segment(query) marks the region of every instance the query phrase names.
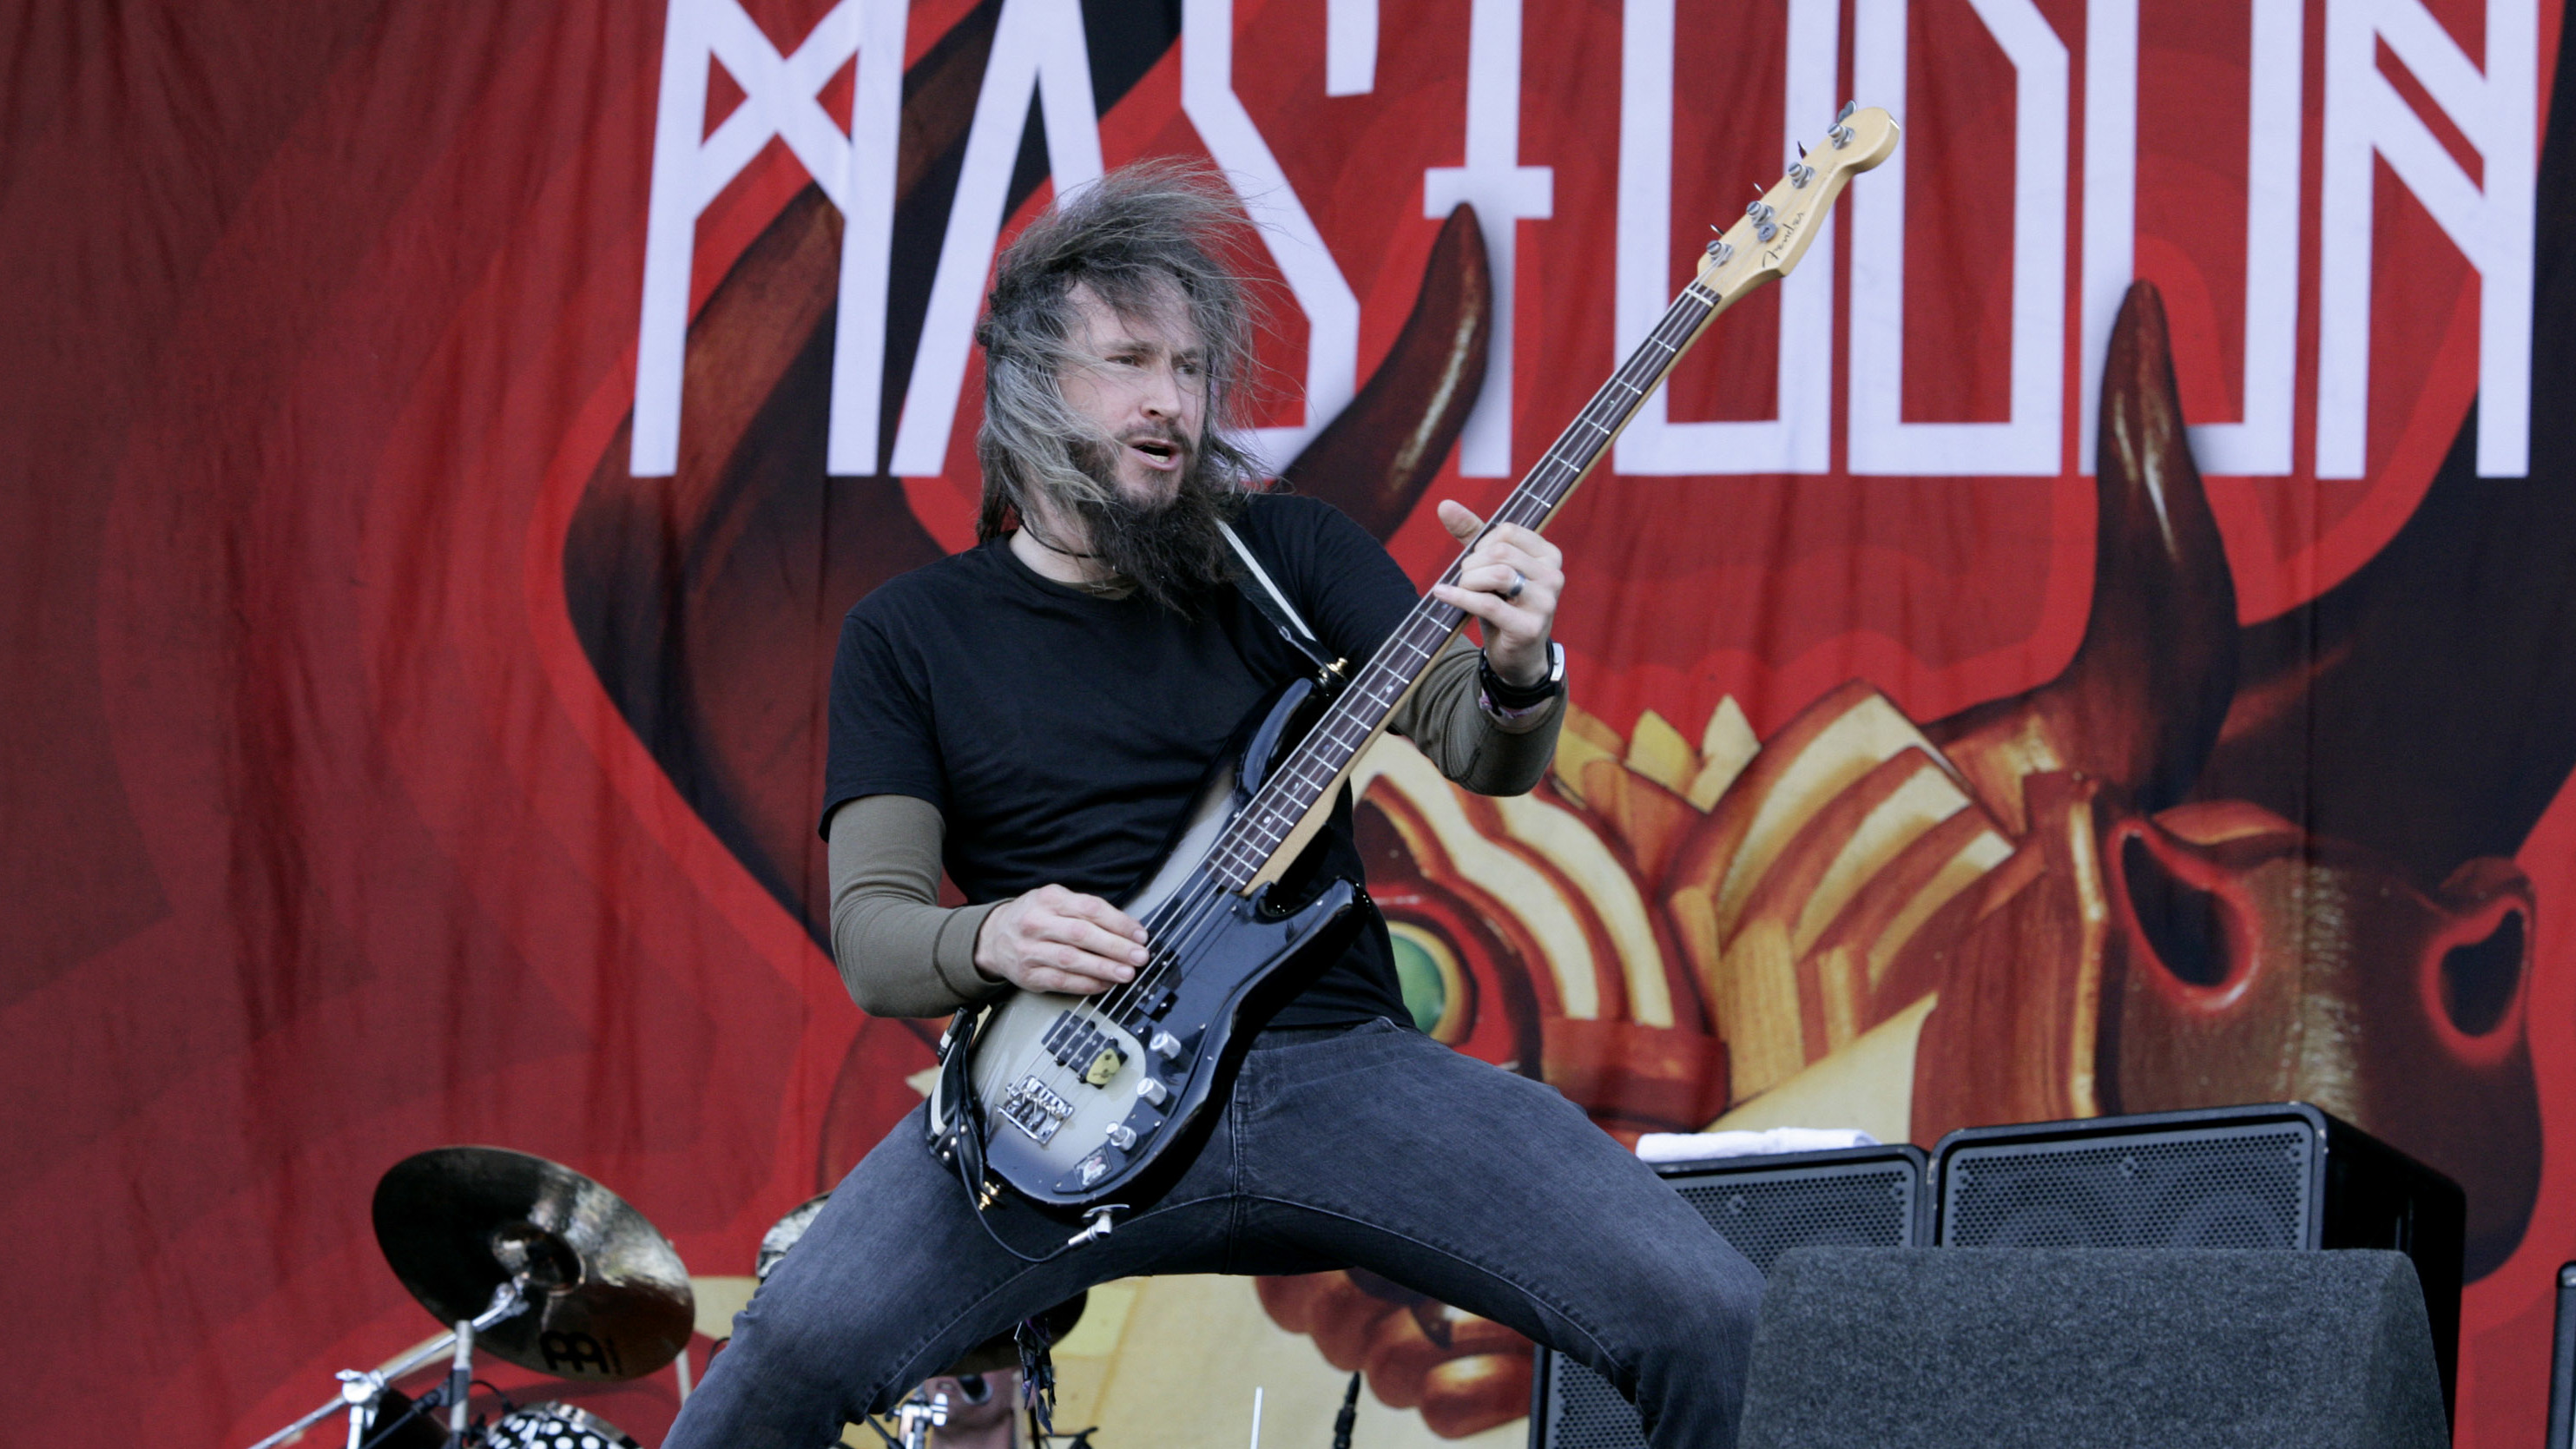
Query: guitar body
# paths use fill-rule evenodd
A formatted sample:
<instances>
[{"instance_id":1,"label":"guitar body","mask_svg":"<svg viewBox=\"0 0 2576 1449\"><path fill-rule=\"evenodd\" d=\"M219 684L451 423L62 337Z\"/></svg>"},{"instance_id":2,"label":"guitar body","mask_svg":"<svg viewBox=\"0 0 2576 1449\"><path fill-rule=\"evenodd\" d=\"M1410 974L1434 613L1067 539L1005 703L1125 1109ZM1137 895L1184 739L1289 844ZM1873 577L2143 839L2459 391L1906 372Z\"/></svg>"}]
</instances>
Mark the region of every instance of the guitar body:
<instances>
[{"instance_id":1,"label":"guitar body","mask_svg":"<svg viewBox=\"0 0 2576 1449\"><path fill-rule=\"evenodd\" d=\"M1313 703L1314 685L1301 679L1256 714L1248 745L1218 768L1158 869L1120 907L1150 927L1154 957L1132 988L1088 996L1020 991L1000 1001L943 1047L950 1067L963 1050L965 1070L943 1070L930 1102L934 1134L963 1109L977 1119L986 1169L1033 1202L1070 1211L1149 1199L1185 1166L1214 1106L1221 1106L1242 1053L1269 1016L1348 944L1366 899L1358 881L1333 877L1307 883L1283 910L1277 884L1242 895L1221 886L1207 866L1208 851L1251 800Z\"/></svg>"}]
</instances>

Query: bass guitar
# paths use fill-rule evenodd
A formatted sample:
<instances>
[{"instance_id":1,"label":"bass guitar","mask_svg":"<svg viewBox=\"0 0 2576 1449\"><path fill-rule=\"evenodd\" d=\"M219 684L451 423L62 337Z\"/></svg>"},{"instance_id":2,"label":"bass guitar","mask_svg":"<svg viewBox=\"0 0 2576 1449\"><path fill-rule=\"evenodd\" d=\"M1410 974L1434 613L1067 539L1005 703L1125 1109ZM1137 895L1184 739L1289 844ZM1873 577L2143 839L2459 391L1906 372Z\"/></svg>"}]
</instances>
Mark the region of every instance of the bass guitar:
<instances>
[{"instance_id":1,"label":"bass guitar","mask_svg":"<svg viewBox=\"0 0 2576 1449\"><path fill-rule=\"evenodd\" d=\"M1306 682L1289 689L1258 722L1238 763L1219 770L1154 877L1121 907L1147 927L1150 959L1131 981L1093 997L1020 991L951 1023L930 1105L932 1142L989 1195L992 1178L1039 1204L1091 1217L1076 1243L1106 1233L1123 1204L1145 1201L1186 1159L1254 1033L1299 979L1298 962L1346 943L1361 919L1362 887L1354 880L1299 881L1292 894L1281 882L1327 817L1350 770L1466 616L1427 594L1329 704ZM1845 110L1819 142L1715 241L1669 309L1496 511L1491 522L1542 528L1606 452L1634 412L1721 311L1796 266L1849 180L1892 154L1900 129L1883 109Z\"/></svg>"}]
</instances>

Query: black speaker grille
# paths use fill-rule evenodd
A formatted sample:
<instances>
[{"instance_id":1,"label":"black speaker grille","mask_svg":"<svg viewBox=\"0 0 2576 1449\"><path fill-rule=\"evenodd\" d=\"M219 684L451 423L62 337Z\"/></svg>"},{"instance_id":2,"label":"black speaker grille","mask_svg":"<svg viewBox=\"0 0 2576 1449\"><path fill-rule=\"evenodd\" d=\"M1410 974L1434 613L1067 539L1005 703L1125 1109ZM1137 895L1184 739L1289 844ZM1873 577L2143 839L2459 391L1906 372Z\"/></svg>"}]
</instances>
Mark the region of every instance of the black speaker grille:
<instances>
[{"instance_id":1,"label":"black speaker grille","mask_svg":"<svg viewBox=\"0 0 2576 1449\"><path fill-rule=\"evenodd\" d=\"M1556 1353L1542 1351L1549 1376L1547 1388L1547 1420L1540 1443L1552 1449L1645 1449L1639 1413L1608 1381L1579 1362Z\"/></svg>"},{"instance_id":2,"label":"black speaker grille","mask_svg":"<svg viewBox=\"0 0 2576 1449\"><path fill-rule=\"evenodd\" d=\"M1913 1247L1918 1171L1910 1159L1892 1158L1854 1163L1720 1170L1669 1178L1681 1196L1766 1277L1779 1254L1798 1246ZM1542 1350L1540 1371L1545 1375L1545 1421L1534 1427L1533 1443L1549 1449L1645 1449L1638 1411L1605 1379L1575 1360Z\"/></svg>"},{"instance_id":3,"label":"black speaker grille","mask_svg":"<svg viewBox=\"0 0 2576 1449\"><path fill-rule=\"evenodd\" d=\"M2311 1243L2307 1187L2317 1143L2305 1121L2244 1126L2200 1127L2064 1142L1983 1142L1956 1146L1944 1160L1939 1241L1941 1246L2018 1248L2147 1247L2219 1249L2296 1249Z\"/></svg>"},{"instance_id":4,"label":"black speaker grille","mask_svg":"<svg viewBox=\"0 0 2576 1449\"><path fill-rule=\"evenodd\" d=\"M1674 1180L1681 1195L1759 1270L1767 1275L1779 1253L1798 1246L1908 1246L1915 1207L1916 1176L1909 1162L1893 1161L1785 1172L1745 1173Z\"/></svg>"}]
</instances>

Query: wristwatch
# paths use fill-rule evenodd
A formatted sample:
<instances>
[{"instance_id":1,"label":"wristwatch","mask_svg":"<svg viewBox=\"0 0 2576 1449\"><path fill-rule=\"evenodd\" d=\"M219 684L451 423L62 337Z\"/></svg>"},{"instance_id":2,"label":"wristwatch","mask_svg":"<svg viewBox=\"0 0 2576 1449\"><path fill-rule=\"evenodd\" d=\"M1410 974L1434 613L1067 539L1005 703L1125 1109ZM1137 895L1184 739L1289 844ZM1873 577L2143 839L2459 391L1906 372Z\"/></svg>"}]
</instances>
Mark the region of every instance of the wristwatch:
<instances>
[{"instance_id":1,"label":"wristwatch","mask_svg":"<svg viewBox=\"0 0 2576 1449\"><path fill-rule=\"evenodd\" d=\"M1488 657L1479 652L1479 682L1485 701L1498 713L1511 714L1523 713L1550 701L1565 691L1565 654L1561 643L1551 640L1548 647L1548 671L1540 682L1530 685L1517 685L1503 679L1493 668Z\"/></svg>"}]
</instances>

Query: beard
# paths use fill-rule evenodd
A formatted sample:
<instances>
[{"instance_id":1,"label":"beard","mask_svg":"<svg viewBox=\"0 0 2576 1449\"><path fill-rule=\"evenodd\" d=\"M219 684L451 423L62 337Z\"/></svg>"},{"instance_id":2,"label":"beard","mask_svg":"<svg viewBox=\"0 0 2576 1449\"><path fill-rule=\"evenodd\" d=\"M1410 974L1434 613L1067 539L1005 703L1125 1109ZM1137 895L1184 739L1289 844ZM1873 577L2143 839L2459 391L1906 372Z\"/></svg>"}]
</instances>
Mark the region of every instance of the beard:
<instances>
[{"instance_id":1,"label":"beard","mask_svg":"<svg viewBox=\"0 0 2576 1449\"><path fill-rule=\"evenodd\" d=\"M1195 447L1171 497L1150 502L1135 502L1116 482L1115 460L1084 448L1079 465L1103 486L1105 496L1097 500L1067 500L1065 504L1083 529L1093 561L1161 607L1188 618L1212 591L1231 580L1234 559L1219 527L1240 505L1235 493L1211 480Z\"/></svg>"}]
</instances>

